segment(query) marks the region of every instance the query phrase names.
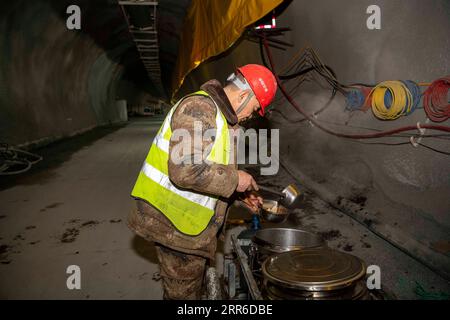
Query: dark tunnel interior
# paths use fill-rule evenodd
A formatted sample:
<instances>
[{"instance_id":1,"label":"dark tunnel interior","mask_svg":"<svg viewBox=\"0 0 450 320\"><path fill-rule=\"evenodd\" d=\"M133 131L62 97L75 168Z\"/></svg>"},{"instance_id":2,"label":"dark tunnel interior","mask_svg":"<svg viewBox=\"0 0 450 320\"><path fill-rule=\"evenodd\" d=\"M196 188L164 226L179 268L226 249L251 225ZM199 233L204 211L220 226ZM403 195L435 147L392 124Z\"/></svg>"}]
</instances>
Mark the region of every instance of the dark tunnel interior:
<instances>
[{"instance_id":1,"label":"dark tunnel interior","mask_svg":"<svg viewBox=\"0 0 450 320\"><path fill-rule=\"evenodd\" d=\"M222 238L215 234L214 259L208 257L203 295L210 295L212 268L220 280L222 299L239 300L265 298L297 299L300 293L268 286L267 271L260 263L254 289L248 280L235 243L249 241L260 228L300 229L320 236L337 259L357 259L366 280L373 265L381 271L382 290L368 290L374 299L450 300L450 94L450 2L446 0L314 0L245 0L203 0L119 0L21 0L0 2L0 299L163 299L164 290L159 267L166 245L130 231L130 215L135 205L131 193L149 158L153 138L163 136L165 120L174 125L172 108L179 99L199 90L204 83L215 78L227 101L241 128L258 133L258 139L245 143L246 162L254 152L257 162L240 164L223 181L223 190L242 170L253 176L256 184L284 193L277 201L287 198L285 186L294 184L302 198L281 224L258 218L239 203L240 192L234 192L232 196L215 195L208 199L229 199ZM229 75L248 63L264 66L273 73L276 92L264 115L241 121L231 93L223 88ZM66 289L67 269L72 264L83 270L82 289ZM207 196L195 182L179 187L181 195ZM233 126L213 96L216 126L225 120L225 129ZM72 5L80 9L80 28L69 28L73 11L68 11ZM242 276L236 287L228 277L235 266ZM379 28L369 28L376 9L381 10ZM261 132L268 132L270 148L261 149ZM260 167L275 166L275 174L263 175ZM185 180L208 175L207 169ZM278 263L271 255L264 266ZM270 162L263 163L261 153L265 151ZM219 132L212 141L215 146L220 141ZM202 237L192 240L200 247ZM253 249L246 248L243 255L250 255ZM263 199L271 194L260 190ZM190 114L195 119L200 109ZM176 228L173 218L167 223ZM171 176L168 183L179 181Z\"/></svg>"}]
</instances>

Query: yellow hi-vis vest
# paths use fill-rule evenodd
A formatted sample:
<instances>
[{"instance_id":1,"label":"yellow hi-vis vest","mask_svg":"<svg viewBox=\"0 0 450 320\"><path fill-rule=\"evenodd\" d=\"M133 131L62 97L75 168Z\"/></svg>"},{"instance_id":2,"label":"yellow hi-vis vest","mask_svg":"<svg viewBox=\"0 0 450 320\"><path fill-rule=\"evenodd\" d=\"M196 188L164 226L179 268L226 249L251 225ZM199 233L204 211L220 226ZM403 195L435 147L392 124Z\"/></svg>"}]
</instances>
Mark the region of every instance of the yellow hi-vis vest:
<instances>
[{"instance_id":1,"label":"yellow hi-vis vest","mask_svg":"<svg viewBox=\"0 0 450 320\"><path fill-rule=\"evenodd\" d=\"M172 133L171 126L171 121L173 113L183 99L189 96L196 95L210 96L204 91L198 91L179 100L171 109L154 139L134 187L131 194L133 197L143 199L161 211L172 223L179 231L188 235L198 235L205 229L213 216L218 197L211 195L207 195L184 189L180 189L171 182L168 175L169 144ZM217 110L216 117L216 134L215 139L207 160L220 164L228 165L230 161L230 139L228 127L226 119L214 101Z\"/></svg>"}]
</instances>

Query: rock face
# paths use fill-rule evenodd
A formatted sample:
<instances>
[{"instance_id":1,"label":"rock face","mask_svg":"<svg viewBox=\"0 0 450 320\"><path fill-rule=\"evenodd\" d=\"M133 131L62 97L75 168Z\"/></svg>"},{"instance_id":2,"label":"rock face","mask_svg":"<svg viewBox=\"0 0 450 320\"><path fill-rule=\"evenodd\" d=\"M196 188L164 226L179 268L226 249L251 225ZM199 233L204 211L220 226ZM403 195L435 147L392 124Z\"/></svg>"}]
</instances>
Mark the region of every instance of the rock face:
<instances>
[{"instance_id":1,"label":"rock face","mask_svg":"<svg viewBox=\"0 0 450 320\"><path fill-rule=\"evenodd\" d=\"M60 1L41 0L32 2L26 1L18 1L2 4L0 11L0 133L1 141L15 146L32 142L44 143L101 125L120 121L124 118L115 100L124 94L120 91L124 86L121 81L128 68L139 62L135 55L134 44L130 39L125 21L116 3L104 0L92 2L86 1ZM66 20L70 15L66 13L67 7L75 2L81 9L81 30L68 30ZM97 13L102 12L101 17Z\"/></svg>"}]
</instances>

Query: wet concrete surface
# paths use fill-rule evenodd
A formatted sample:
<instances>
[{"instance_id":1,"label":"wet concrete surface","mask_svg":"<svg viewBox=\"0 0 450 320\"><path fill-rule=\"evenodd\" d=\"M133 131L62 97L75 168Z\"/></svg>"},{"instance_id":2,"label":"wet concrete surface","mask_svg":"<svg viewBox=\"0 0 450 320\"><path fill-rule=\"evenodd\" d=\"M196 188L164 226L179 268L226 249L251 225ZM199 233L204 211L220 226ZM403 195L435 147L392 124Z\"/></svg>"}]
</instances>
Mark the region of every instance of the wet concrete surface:
<instances>
[{"instance_id":1,"label":"wet concrete surface","mask_svg":"<svg viewBox=\"0 0 450 320\"><path fill-rule=\"evenodd\" d=\"M126 216L133 202L129 194L152 139L163 119L135 119L123 127L101 128L93 132L41 149L45 160L25 175L2 181L0 195L0 299L162 299L161 283L158 279L156 253L153 245L134 235L125 225ZM278 226L302 228L321 234L330 247L358 256L368 265L380 265L382 288L398 299L416 299L434 297L443 297L450 292L449 283L418 262L369 231L366 227L333 208L313 194L305 190L305 197L287 220L281 224L263 223L263 227ZM276 176L258 177L258 183L282 190L288 183L299 183L281 168ZM66 270L69 265L78 265L81 269L81 290L68 290L66 284L67 277ZM239 234L248 225L235 226L229 225L225 243L219 243L216 266L220 273L222 266L222 252L229 250L229 237L231 233ZM251 219L248 211L233 207L228 218ZM248 167L248 171L258 176L258 169Z\"/></svg>"},{"instance_id":2,"label":"wet concrete surface","mask_svg":"<svg viewBox=\"0 0 450 320\"><path fill-rule=\"evenodd\" d=\"M97 141L107 136L124 127L124 123L115 125L99 127L79 135L54 142L44 147L42 147L29 151L43 157L44 161L39 162L31 167L27 174L12 175L2 176L0 180L0 190L4 190L19 185L24 185L43 184L53 177L56 169L68 161L72 155L81 150L87 148ZM60 203L49 204L50 207L60 205ZM112 138L104 138L108 141L113 141Z\"/></svg>"},{"instance_id":3,"label":"wet concrete surface","mask_svg":"<svg viewBox=\"0 0 450 320\"><path fill-rule=\"evenodd\" d=\"M105 127L34 151L44 156L44 160L23 176L1 178L0 207L0 298L8 299L162 299L161 283L152 280L153 274L158 271L156 254L153 245L135 236L125 225L126 217L133 201L129 195L149 146L163 119L140 119L130 122L125 126ZM81 269L81 290L68 290L66 284L67 277L66 270L69 265L78 265Z\"/></svg>"}]
</instances>

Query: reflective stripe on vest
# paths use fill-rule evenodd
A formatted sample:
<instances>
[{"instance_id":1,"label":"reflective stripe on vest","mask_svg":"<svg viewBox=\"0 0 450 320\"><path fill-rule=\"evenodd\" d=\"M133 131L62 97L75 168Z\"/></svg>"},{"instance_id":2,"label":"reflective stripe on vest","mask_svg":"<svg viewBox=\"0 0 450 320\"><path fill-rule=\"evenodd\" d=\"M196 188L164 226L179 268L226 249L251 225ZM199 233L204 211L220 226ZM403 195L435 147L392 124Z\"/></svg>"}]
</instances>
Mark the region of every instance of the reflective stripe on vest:
<instances>
[{"instance_id":1,"label":"reflective stripe on vest","mask_svg":"<svg viewBox=\"0 0 450 320\"><path fill-rule=\"evenodd\" d=\"M164 214L180 232L190 235L198 235L205 229L213 216L218 197L207 195L179 188L171 182L168 175L169 145L172 132L170 125L174 111L187 96L178 101L176 105L170 110L162 125L154 139L132 192L132 197L144 199L154 206ZM230 151L230 139L228 127L226 119L214 101L217 110L216 115L216 136L207 160L221 164L229 165ZM189 96L196 95L203 95L209 97L207 93L203 91L199 91Z\"/></svg>"}]
</instances>

